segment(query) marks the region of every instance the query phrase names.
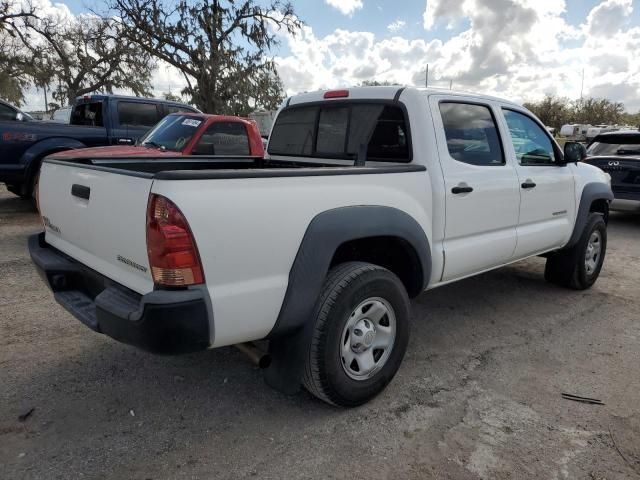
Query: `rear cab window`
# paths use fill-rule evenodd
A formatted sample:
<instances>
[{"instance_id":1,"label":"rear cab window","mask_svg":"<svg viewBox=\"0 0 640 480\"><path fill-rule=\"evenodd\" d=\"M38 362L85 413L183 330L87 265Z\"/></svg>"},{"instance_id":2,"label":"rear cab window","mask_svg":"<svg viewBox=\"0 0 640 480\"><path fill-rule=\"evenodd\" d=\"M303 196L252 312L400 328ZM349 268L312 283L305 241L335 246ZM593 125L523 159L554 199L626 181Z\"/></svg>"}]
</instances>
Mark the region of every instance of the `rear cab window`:
<instances>
[{"instance_id":1,"label":"rear cab window","mask_svg":"<svg viewBox=\"0 0 640 480\"><path fill-rule=\"evenodd\" d=\"M280 112L273 127L268 147L268 153L272 155L309 157L313 158L355 160L362 146L366 147L368 161L399 162L411 162L410 134L404 110L397 104L372 100L363 102L345 101L336 101L314 105L304 105L288 107Z\"/></svg>"}]
</instances>

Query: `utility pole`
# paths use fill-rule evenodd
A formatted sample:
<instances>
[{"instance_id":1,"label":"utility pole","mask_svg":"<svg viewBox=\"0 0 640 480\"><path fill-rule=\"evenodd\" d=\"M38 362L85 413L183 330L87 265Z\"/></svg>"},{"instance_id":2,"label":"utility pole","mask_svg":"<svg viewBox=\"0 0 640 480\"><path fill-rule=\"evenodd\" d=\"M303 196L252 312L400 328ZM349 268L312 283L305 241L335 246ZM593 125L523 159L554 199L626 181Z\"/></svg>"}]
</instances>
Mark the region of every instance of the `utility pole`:
<instances>
[{"instance_id":1,"label":"utility pole","mask_svg":"<svg viewBox=\"0 0 640 480\"><path fill-rule=\"evenodd\" d=\"M584 82L585 72L584 68L583 67L582 74L581 92L580 95L580 101L582 101L583 97Z\"/></svg>"},{"instance_id":2,"label":"utility pole","mask_svg":"<svg viewBox=\"0 0 640 480\"><path fill-rule=\"evenodd\" d=\"M44 98L45 103L44 114L46 116L48 111L48 107L47 90L47 86L44 82L42 85L43 86Z\"/></svg>"},{"instance_id":3,"label":"utility pole","mask_svg":"<svg viewBox=\"0 0 640 480\"><path fill-rule=\"evenodd\" d=\"M452 90L452 79L450 79L450 90Z\"/></svg>"},{"instance_id":4,"label":"utility pole","mask_svg":"<svg viewBox=\"0 0 640 480\"><path fill-rule=\"evenodd\" d=\"M429 64L427 64L426 69L425 87L429 88L428 87L429 71Z\"/></svg>"}]
</instances>

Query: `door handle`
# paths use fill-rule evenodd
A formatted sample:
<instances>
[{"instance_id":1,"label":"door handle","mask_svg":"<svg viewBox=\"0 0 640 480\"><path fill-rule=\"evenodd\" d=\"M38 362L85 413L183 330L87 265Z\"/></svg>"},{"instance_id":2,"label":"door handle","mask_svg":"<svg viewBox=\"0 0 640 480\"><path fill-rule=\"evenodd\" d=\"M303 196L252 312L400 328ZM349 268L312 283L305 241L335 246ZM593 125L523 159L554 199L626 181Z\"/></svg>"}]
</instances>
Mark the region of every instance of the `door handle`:
<instances>
[{"instance_id":1,"label":"door handle","mask_svg":"<svg viewBox=\"0 0 640 480\"><path fill-rule=\"evenodd\" d=\"M78 184L73 184L71 190L71 195L87 200L91 199L90 198L90 188L86 186Z\"/></svg>"},{"instance_id":2,"label":"door handle","mask_svg":"<svg viewBox=\"0 0 640 480\"><path fill-rule=\"evenodd\" d=\"M527 179L524 183L520 184L523 189L529 189L534 188L536 187L536 183L535 183L529 179Z\"/></svg>"},{"instance_id":3,"label":"door handle","mask_svg":"<svg viewBox=\"0 0 640 480\"><path fill-rule=\"evenodd\" d=\"M133 140L129 138L119 138L118 140L117 138L117 143L122 145L126 145L133 144Z\"/></svg>"},{"instance_id":4,"label":"door handle","mask_svg":"<svg viewBox=\"0 0 640 480\"><path fill-rule=\"evenodd\" d=\"M452 188L451 191L452 193L457 195L458 194L469 193L473 192L473 188L465 184L461 184L457 186Z\"/></svg>"}]
</instances>

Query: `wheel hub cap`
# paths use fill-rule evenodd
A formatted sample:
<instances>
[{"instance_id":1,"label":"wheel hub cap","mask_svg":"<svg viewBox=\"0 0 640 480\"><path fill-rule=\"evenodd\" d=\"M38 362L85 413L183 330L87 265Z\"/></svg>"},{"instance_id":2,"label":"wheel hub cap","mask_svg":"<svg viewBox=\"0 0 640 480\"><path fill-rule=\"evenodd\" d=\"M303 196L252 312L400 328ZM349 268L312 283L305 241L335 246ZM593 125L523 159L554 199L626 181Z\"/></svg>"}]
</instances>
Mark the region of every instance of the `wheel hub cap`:
<instances>
[{"instance_id":1,"label":"wheel hub cap","mask_svg":"<svg viewBox=\"0 0 640 480\"><path fill-rule=\"evenodd\" d=\"M352 330L351 341L351 348L354 353L362 353L371 347L374 341L376 334L375 326L371 320L365 318L358 321Z\"/></svg>"},{"instance_id":2,"label":"wheel hub cap","mask_svg":"<svg viewBox=\"0 0 640 480\"><path fill-rule=\"evenodd\" d=\"M585 253L585 269L587 274L590 275L594 273L597 268L600 258L602 246L602 240L601 235L599 231L594 231L591 235L589 239Z\"/></svg>"},{"instance_id":3,"label":"wheel hub cap","mask_svg":"<svg viewBox=\"0 0 640 480\"><path fill-rule=\"evenodd\" d=\"M372 297L361 302L352 312L343 330L340 353L343 369L348 376L356 380L365 380L370 378L385 365L391 353L394 344L396 331L396 319L394 311L389 302L379 297Z\"/></svg>"}]
</instances>

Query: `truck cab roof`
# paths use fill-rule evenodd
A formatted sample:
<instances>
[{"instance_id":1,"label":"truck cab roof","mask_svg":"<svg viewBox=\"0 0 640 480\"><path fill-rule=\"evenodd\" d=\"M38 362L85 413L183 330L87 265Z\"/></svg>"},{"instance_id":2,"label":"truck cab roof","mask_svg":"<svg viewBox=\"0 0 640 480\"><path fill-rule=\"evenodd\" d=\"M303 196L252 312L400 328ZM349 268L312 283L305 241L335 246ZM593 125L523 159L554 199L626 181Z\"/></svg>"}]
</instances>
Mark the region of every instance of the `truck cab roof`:
<instances>
[{"instance_id":1,"label":"truck cab roof","mask_svg":"<svg viewBox=\"0 0 640 480\"><path fill-rule=\"evenodd\" d=\"M518 107L522 107L513 102L500 98L488 95L469 92L430 87L413 87L397 85L393 86L372 86L340 88L302 93L288 98L285 102L285 106L307 103L325 101L333 99L337 100L341 99L364 100L376 99L385 100L398 100L403 93L412 93L428 97L432 95L442 95L481 99L495 101L505 104L509 104Z\"/></svg>"},{"instance_id":2,"label":"truck cab roof","mask_svg":"<svg viewBox=\"0 0 640 480\"><path fill-rule=\"evenodd\" d=\"M184 103L162 99L147 97L140 97L123 95L109 94L88 94L86 95L76 97L76 104L77 104L107 100L111 101L120 100L125 100L134 102L147 103L151 102L151 103L167 105L174 105L187 106L191 109L200 112L197 108Z\"/></svg>"}]
</instances>

